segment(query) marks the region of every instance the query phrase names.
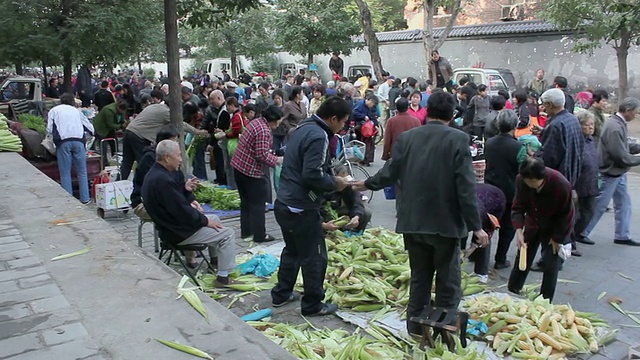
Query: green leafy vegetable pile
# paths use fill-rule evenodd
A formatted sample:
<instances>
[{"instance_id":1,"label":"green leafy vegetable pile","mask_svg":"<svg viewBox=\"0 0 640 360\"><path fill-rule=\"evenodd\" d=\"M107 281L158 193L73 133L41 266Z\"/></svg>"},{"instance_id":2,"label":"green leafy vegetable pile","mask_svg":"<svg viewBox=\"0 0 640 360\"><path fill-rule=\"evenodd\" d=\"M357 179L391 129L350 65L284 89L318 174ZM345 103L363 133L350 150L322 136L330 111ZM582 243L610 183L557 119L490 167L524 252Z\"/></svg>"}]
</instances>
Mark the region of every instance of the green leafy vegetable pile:
<instances>
[{"instance_id":1,"label":"green leafy vegetable pile","mask_svg":"<svg viewBox=\"0 0 640 360\"><path fill-rule=\"evenodd\" d=\"M194 193L197 201L202 204L209 204L214 210L240 210L240 199L237 190L231 190L222 188L209 183L201 183Z\"/></svg>"},{"instance_id":2,"label":"green leafy vegetable pile","mask_svg":"<svg viewBox=\"0 0 640 360\"><path fill-rule=\"evenodd\" d=\"M42 135L46 135L46 125L44 119L41 117L25 113L18 116L18 121L22 124L24 128L27 128L35 130Z\"/></svg>"}]
</instances>

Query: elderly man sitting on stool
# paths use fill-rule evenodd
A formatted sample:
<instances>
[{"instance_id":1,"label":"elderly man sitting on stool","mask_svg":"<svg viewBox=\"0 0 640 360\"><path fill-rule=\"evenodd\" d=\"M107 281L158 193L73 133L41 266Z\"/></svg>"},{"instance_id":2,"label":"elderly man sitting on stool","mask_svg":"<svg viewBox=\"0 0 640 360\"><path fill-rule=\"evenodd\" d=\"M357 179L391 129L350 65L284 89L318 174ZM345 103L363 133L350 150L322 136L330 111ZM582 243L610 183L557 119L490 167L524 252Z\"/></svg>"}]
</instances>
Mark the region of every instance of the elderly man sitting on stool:
<instances>
[{"instance_id":1,"label":"elderly man sitting on stool","mask_svg":"<svg viewBox=\"0 0 640 360\"><path fill-rule=\"evenodd\" d=\"M177 183L171 175L171 171L179 171L182 159L179 144L172 140L163 140L156 146L156 161L145 177L142 189L142 197L145 208L158 228L162 240L179 246L188 245L204 244L208 246L211 258L218 257L218 272L217 281L218 285L226 285L230 283L229 273L235 266L234 231L229 228L223 227L217 216L209 218L203 214L200 206L195 199L192 193L198 185L197 179L189 179L184 183Z\"/></svg>"}]
</instances>

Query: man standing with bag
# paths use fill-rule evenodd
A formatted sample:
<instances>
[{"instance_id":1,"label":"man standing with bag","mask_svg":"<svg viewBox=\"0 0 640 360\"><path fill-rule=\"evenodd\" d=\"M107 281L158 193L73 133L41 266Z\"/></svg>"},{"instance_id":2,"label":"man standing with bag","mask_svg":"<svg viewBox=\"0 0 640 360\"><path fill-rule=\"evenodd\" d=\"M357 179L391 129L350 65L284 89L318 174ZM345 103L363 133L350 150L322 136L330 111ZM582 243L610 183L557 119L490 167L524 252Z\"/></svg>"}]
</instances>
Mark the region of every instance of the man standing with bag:
<instances>
[{"instance_id":1,"label":"man standing with bag","mask_svg":"<svg viewBox=\"0 0 640 360\"><path fill-rule=\"evenodd\" d=\"M321 316L335 313L339 308L334 304L326 304L322 302L325 296L323 286L327 264L327 253L325 241L325 233L322 227L323 219L320 211L325 193L336 190L341 191L349 184L345 179L331 175L329 148L329 138L342 129L351 113L351 108L346 101L337 97L330 97L320 107L314 116L301 122L291 134L287 144L275 207L275 217L282 230L285 246L282 252L277 284L271 291L273 307L279 307L299 299L301 294L293 292L298 273L302 268L304 292L301 303L302 316Z\"/></svg>"},{"instance_id":2,"label":"man standing with bag","mask_svg":"<svg viewBox=\"0 0 640 360\"><path fill-rule=\"evenodd\" d=\"M435 306L457 310L461 296L460 241L468 236L468 230L472 230L477 239L478 247L485 247L488 243L488 236L482 228L479 216L475 188L476 184L471 155L468 146L468 134L448 126L453 117L455 106L454 97L442 91L435 91L428 100L428 124L404 132L398 138L392 150L391 158L378 173L365 181L354 183L354 190L380 190L401 181L403 194L398 203L396 232L403 234L405 246L409 254L411 273L410 296L407 311L407 327L410 334L422 335L422 330L419 324L410 321L411 317L419 317L430 304L433 276L436 275L436 293Z\"/></svg>"}]
</instances>

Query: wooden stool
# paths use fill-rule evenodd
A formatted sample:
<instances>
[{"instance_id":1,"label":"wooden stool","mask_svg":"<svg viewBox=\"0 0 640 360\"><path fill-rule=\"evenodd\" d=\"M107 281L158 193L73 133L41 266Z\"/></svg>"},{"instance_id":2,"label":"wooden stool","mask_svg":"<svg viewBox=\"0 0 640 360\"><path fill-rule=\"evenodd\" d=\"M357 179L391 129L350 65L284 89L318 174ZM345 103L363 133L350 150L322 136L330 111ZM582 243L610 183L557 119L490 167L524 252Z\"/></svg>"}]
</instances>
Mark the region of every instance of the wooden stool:
<instances>
[{"instance_id":1,"label":"wooden stool","mask_svg":"<svg viewBox=\"0 0 640 360\"><path fill-rule=\"evenodd\" d=\"M453 339L452 334L458 333L462 347L467 348L466 337L467 322L469 318L469 314L465 312L461 312L456 309L449 309L437 307L427 308L419 317L412 317L410 321L420 324L422 329L422 336L420 348L424 350L425 345L434 348L436 336L441 335L442 339L447 345L450 352L455 352L455 343ZM432 336L430 328L433 328L433 336Z\"/></svg>"}]
</instances>

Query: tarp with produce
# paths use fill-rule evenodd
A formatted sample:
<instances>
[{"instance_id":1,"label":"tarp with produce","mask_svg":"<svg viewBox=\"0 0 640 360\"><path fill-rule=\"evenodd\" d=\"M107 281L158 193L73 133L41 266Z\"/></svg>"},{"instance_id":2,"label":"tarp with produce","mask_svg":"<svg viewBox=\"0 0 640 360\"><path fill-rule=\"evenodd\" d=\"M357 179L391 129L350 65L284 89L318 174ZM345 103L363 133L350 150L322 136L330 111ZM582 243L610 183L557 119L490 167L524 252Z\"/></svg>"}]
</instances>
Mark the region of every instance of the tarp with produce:
<instances>
[{"instance_id":1,"label":"tarp with produce","mask_svg":"<svg viewBox=\"0 0 640 360\"><path fill-rule=\"evenodd\" d=\"M458 345L454 354L438 341L435 349L419 350L418 339L407 336L404 320L410 280L410 268L401 235L382 228L367 229L362 235L348 237L338 230L327 235L328 263L326 275L326 300L339 304L342 309L337 315L359 327L354 332L341 329L319 329L307 322L297 325L273 323L269 320L248 322L295 356L304 359L461 359L561 359L578 352L593 352L615 338L616 331L609 331L608 326L597 314L582 312L564 304L552 304L541 298L534 298L536 284L529 287L531 299L515 297L493 291L486 285L480 284L475 276L462 271L462 289L465 296L461 304L461 309L468 311L474 324L483 323L485 327L471 326L466 335L474 341L465 349ZM248 296L270 289L276 281L277 272L267 278L233 273L237 283L229 288L239 292L233 293L214 288L215 275L200 275L200 283L207 294L230 307ZM259 245L263 249L279 255L276 246ZM239 255L239 265L253 255ZM295 290L301 290L302 280L300 276Z\"/></svg>"}]
</instances>

